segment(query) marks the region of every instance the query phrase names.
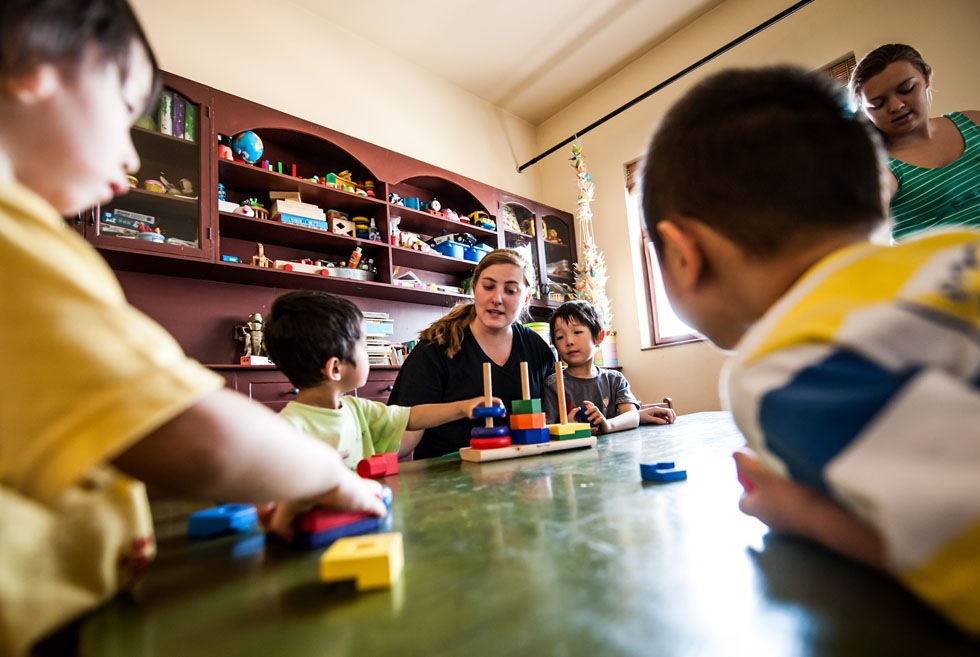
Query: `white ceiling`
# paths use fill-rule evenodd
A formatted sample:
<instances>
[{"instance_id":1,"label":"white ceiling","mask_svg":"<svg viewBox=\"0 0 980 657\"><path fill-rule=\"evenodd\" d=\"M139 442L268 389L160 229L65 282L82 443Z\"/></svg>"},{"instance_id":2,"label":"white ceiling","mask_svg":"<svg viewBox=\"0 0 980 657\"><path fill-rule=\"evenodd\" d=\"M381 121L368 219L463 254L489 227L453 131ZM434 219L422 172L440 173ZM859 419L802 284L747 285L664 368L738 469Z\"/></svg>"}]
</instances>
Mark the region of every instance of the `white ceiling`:
<instances>
[{"instance_id":1,"label":"white ceiling","mask_svg":"<svg viewBox=\"0 0 980 657\"><path fill-rule=\"evenodd\" d=\"M291 0L315 14L416 65L537 126L631 62L724 0L347 0Z\"/></svg>"}]
</instances>

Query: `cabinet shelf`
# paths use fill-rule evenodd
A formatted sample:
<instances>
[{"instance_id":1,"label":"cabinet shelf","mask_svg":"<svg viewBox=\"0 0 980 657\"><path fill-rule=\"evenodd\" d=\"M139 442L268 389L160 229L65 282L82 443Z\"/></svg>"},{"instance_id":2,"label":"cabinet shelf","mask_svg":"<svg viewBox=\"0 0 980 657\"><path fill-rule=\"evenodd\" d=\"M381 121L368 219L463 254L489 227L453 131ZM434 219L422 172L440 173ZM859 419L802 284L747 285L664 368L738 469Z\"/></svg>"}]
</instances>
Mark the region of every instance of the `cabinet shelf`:
<instances>
[{"instance_id":1,"label":"cabinet shelf","mask_svg":"<svg viewBox=\"0 0 980 657\"><path fill-rule=\"evenodd\" d=\"M471 272L476 266L475 262L443 255L436 252L424 252L402 247L391 247L392 253L392 264L398 266L463 274Z\"/></svg>"},{"instance_id":2,"label":"cabinet shelf","mask_svg":"<svg viewBox=\"0 0 980 657\"><path fill-rule=\"evenodd\" d=\"M252 218L230 213L219 212L219 229L222 236L259 243L272 243L297 249L316 250L340 248L352 249L359 245L368 245L384 247L384 243L370 242L362 238L355 238L326 231L280 223L276 221Z\"/></svg>"},{"instance_id":3,"label":"cabinet shelf","mask_svg":"<svg viewBox=\"0 0 980 657\"><path fill-rule=\"evenodd\" d=\"M370 215L386 205L386 201L317 184L289 175L261 169L247 164L224 160L218 160L219 180L226 188L247 196L258 196L267 197L270 191L296 191L300 193L303 202L315 204L324 209L338 209L349 213L353 212Z\"/></svg>"},{"instance_id":4,"label":"cabinet shelf","mask_svg":"<svg viewBox=\"0 0 980 657\"><path fill-rule=\"evenodd\" d=\"M400 216L401 220L398 227L402 230L408 230L432 236L439 236L444 231L451 233L465 232L470 233L479 240L490 240L496 246L497 232L479 227L466 223L455 221L426 212L416 210L399 205L390 205L390 217Z\"/></svg>"}]
</instances>

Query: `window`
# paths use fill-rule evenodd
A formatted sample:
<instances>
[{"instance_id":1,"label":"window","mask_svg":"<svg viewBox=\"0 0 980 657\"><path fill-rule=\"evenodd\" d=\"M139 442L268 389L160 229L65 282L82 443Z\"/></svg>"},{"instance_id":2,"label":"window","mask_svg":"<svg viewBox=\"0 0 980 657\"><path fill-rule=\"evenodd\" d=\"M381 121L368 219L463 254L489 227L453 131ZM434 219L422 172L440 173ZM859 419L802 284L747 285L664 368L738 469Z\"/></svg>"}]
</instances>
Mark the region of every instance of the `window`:
<instances>
[{"instance_id":1,"label":"window","mask_svg":"<svg viewBox=\"0 0 980 657\"><path fill-rule=\"evenodd\" d=\"M839 83L846 87L849 84L850 78L856 66L856 60L853 52L851 52L832 63L819 69L821 72L825 73Z\"/></svg>"},{"instance_id":2,"label":"window","mask_svg":"<svg viewBox=\"0 0 980 657\"><path fill-rule=\"evenodd\" d=\"M640 260L643 264L643 288L649 328L644 334L648 336L649 346L655 347L694 341L703 340L693 329L678 318L671 306L665 292L655 250L648 238L641 211L638 178L640 161L627 164L626 170L627 180L627 209L629 221L639 227L640 241Z\"/></svg>"}]
</instances>

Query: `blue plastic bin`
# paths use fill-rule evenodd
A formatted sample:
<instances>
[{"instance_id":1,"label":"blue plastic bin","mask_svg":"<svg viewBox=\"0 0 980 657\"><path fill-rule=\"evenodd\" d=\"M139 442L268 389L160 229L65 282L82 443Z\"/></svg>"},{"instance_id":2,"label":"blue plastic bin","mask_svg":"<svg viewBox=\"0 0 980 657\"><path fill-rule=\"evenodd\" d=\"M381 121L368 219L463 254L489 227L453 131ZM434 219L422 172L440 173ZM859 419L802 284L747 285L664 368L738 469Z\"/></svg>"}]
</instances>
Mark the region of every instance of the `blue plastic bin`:
<instances>
[{"instance_id":1,"label":"blue plastic bin","mask_svg":"<svg viewBox=\"0 0 980 657\"><path fill-rule=\"evenodd\" d=\"M435 251L436 251L443 255L461 259L463 259L466 247L462 244L457 242L447 240L433 247Z\"/></svg>"}]
</instances>

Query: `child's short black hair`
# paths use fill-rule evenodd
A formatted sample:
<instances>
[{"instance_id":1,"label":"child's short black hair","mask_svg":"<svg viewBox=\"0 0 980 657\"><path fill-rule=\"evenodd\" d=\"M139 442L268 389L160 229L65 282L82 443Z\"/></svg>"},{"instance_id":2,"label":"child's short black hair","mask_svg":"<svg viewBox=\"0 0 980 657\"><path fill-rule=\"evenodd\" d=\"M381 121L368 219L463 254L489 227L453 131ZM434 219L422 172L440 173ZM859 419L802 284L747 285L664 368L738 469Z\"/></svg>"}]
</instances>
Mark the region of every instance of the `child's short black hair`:
<instances>
[{"instance_id":1,"label":"child's short black hair","mask_svg":"<svg viewBox=\"0 0 980 657\"><path fill-rule=\"evenodd\" d=\"M72 73L87 49L93 45L97 47L103 60L115 62L124 76L128 74L129 57L134 41L143 47L154 73L153 90L149 100L154 101L160 86L160 77L154 53L136 16L126 0L4 0L0 5L0 81L26 73L41 65L50 63Z\"/></svg>"},{"instance_id":2,"label":"child's short black hair","mask_svg":"<svg viewBox=\"0 0 980 657\"><path fill-rule=\"evenodd\" d=\"M310 388L324 380L322 369L330 358L336 357L349 363L354 362L356 344L361 336L362 313L356 305L345 299L322 292L299 290L282 295L274 301L264 329L264 339L269 356L293 384L299 388Z\"/></svg>"},{"instance_id":3,"label":"child's short black hair","mask_svg":"<svg viewBox=\"0 0 980 657\"><path fill-rule=\"evenodd\" d=\"M775 67L749 70L729 70L712 75L700 82L669 110L652 139L644 161L642 203L649 236L658 250L663 249L656 225L673 213L697 220L724 235L750 256L765 259L840 231L869 233L886 217L882 186L883 157L877 134L867 118L851 109L844 90L827 76L792 67Z\"/></svg>"},{"instance_id":4,"label":"child's short black hair","mask_svg":"<svg viewBox=\"0 0 980 657\"><path fill-rule=\"evenodd\" d=\"M555 327L556 320L561 319L567 324L572 320L589 328L593 341L598 342L600 334L603 329L603 325L594 306L590 302L583 300L571 300L563 303L554 311L549 319L549 324L553 342L554 341Z\"/></svg>"}]
</instances>

